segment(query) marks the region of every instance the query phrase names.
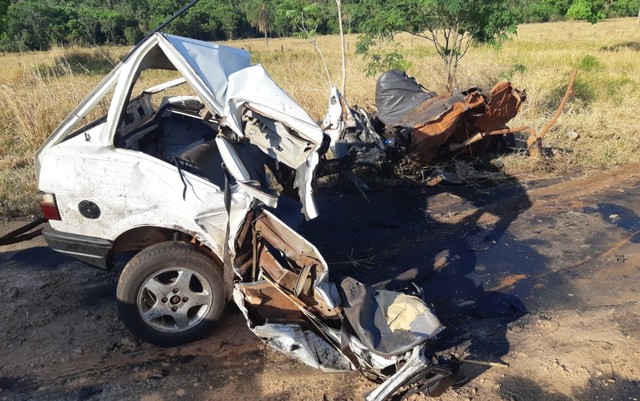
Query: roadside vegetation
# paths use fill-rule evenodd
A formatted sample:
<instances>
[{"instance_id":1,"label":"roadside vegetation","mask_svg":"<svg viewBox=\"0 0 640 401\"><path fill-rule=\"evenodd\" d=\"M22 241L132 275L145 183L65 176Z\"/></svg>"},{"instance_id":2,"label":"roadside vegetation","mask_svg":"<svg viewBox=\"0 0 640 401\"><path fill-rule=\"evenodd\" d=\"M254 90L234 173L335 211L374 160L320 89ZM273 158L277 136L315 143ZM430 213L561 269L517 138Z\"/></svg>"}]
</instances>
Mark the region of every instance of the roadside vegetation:
<instances>
[{"instance_id":1,"label":"roadside vegetation","mask_svg":"<svg viewBox=\"0 0 640 401\"><path fill-rule=\"evenodd\" d=\"M498 48L488 45L473 45L459 63L456 86L461 89L473 86L490 87L500 80L510 80L518 88L527 90L527 102L510 126L528 125L538 130L548 122L560 102L573 69L579 69L574 92L561 117L544 139L543 144L554 149L550 159L543 162L529 158L522 153L501 157L493 162L510 175L542 169L603 169L640 160L640 127L635 110L640 101L637 89L640 84L640 29L635 18L606 19L595 25L577 21L519 25L518 34ZM69 112L101 79L130 47L56 47L46 52L6 53L0 57L0 216L16 216L32 213L35 209L34 194L36 190L33 163L35 152L48 135ZM321 119L326 109L329 84L321 59L308 38L272 38L268 41L257 38L226 42L250 51L254 62L263 64L275 80L316 119ZM391 46L405 58L408 73L430 90L445 92L444 68L440 57L430 44L402 33ZM347 48L348 78L346 91L349 103L375 111L374 93L377 76L367 75L368 58L356 54L357 34L346 36ZM325 58L334 86L340 83L340 38L336 35L313 37ZM162 77L144 77L149 86Z\"/></svg>"},{"instance_id":2,"label":"roadside vegetation","mask_svg":"<svg viewBox=\"0 0 640 401\"><path fill-rule=\"evenodd\" d=\"M46 50L56 45L133 45L191 0L0 0L0 51ZM471 6L476 13L476 19L486 18L493 8L499 9L500 15L492 19L488 32L515 18L520 23L529 23L555 21L566 18L594 22L604 18L637 16L640 0L494 0L482 2L455 0L340 0L345 32L354 33L372 29L370 22L395 13L394 21L398 23L424 13L450 16L462 13ZM167 28L168 32L199 39L217 41L251 37L289 37L299 32L301 14L318 20L315 30L320 34L337 34L339 29L336 0L202 0L187 13ZM414 11L410 14L402 12L407 9ZM434 21L418 23L432 25Z\"/></svg>"}]
</instances>

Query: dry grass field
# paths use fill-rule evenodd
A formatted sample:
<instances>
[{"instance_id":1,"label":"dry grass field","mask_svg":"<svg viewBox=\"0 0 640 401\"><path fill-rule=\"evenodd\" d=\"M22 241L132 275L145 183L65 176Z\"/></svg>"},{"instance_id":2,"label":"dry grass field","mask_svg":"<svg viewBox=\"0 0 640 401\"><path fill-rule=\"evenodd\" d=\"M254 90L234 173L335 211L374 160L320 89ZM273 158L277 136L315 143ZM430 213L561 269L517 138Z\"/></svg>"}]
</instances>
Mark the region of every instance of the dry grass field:
<instances>
[{"instance_id":1,"label":"dry grass field","mask_svg":"<svg viewBox=\"0 0 640 401\"><path fill-rule=\"evenodd\" d=\"M581 22L563 22L519 26L518 34L499 49L483 46L473 47L462 60L459 72L459 89L474 86L489 87L500 80L510 79L516 87L527 90L528 101L511 126L528 125L540 130L550 118L562 98L571 70L579 69L574 96L568 103L563 115L545 139L545 144L559 150L554 160L545 163L543 167L562 170L567 168L602 169L640 160L640 127L637 120L637 106L640 102L640 28L634 18L606 20L595 25ZM0 55L0 216L29 215L34 209L33 195L36 189L33 173L33 157L40 144L68 113L99 81L113 63L129 49L124 48L70 49L57 48L51 51ZM325 112L329 83L319 56L308 40L286 39L232 41L229 45L250 50L254 62L264 64L274 79L316 119L320 119ZM427 88L440 92L445 88L440 61L428 42L408 36L398 38L399 51L409 59L411 66L408 72ZM374 110L375 76L365 76L367 60L354 54L357 35L347 37L348 55L347 99L351 103ZM335 85L340 85L340 49L338 36L317 37ZM540 164L522 155L501 157L499 161L508 173L540 168ZM571 139L569 132L578 132L578 139ZM162 78L151 76L148 81Z\"/></svg>"}]
</instances>

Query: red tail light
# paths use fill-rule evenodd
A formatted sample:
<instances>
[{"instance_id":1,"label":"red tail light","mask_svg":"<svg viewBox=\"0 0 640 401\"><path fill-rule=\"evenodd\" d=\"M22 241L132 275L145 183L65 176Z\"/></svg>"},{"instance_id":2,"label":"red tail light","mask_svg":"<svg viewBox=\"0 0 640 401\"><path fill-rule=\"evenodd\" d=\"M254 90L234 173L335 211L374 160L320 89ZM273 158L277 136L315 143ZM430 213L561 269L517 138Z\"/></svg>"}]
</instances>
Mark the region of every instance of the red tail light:
<instances>
[{"instance_id":1,"label":"red tail light","mask_svg":"<svg viewBox=\"0 0 640 401\"><path fill-rule=\"evenodd\" d=\"M54 194L50 193L40 193L40 208L45 218L49 220L61 220L61 218L56 201Z\"/></svg>"}]
</instances>

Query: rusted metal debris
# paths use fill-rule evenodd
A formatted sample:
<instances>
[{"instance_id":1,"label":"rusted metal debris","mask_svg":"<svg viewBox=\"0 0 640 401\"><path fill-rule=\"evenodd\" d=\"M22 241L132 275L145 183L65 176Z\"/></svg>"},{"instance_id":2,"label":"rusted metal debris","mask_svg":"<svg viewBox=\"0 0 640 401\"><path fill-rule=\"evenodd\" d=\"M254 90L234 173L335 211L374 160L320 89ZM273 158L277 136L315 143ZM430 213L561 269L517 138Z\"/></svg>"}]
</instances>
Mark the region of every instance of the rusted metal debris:
<instances>
[{"instance_id":1,"label":"rusted metal debris","mask_svg":"<svg viewBox=\"0 0 640 401\"><path fill-rule=\"evenodd\" d=\"M515 145L513 133L529 129L525 127L510 129L506 124L517 114L526 98L526 92L516 89L508 82L500 82L487 92L477 88L439 95L426 89L401 71L391 70L381 75L376 86L377 116L372 115L359 108L351 108L339 92L334 87L329 98L328 112L323 121L323 128L330 138L330 147L321 160L319 175L338 173L351 180L359 188L366 187L353 175L352 168L358 165L386 165L409 161L417 166L428 166L439 160L446 160L460 153L472 156L477 156L491 152L505 152Z\"/></svg>"},{"instance_id":2,"label":"rusted metal debris","mask_svg":"<svg viewBox=\"0 0 640 401\"><path fill-rule=\"evenodd\" d=\"M529 134L528 146L531 156L541 155L542 139L557 120L571 94L576 75L574 70L565 95L551 121L539 132L528 126L509 128L506 124L517 115L526 99L526 91L515 88L510 82L499 82L490 91L474 88L439 95L426 89L402 71L390 70L381 75L376 86L376 98L377 116L370 115L364 110L350 107L337 90L333 88L329 101L329 111L323 122L324 128L331 138L331 145L321 166L326 174L341 172L348 178L351 166L362 164L378 164L393 163L399 160L408 160L420 166L427 166L442 160L447 160L458 154L477 156L493 152L502 154L515 146L514 133Z\"/></svg>"},{"instance_id":3,"label":"rusted metal debris","mask_svg":"<svg viewBox=\"0 0 640 401\"><path fill-rule=\"evenodd\" d=\"M410 130L409 147L409 156L421 163L428 164L438 156L459 152L476 155L495 149L495 141L481 141L486 138L506 136L519 132L529 134L527 144L530 156L539 157L542 153L542 140L552 126L556 123L572 93L578 70L573 70L565 95L558 108L549 122L538 133L531 126L522 126L510 129L506 124L516 116L522 104L526 99L526 92L516 89L508 82L498 82L487 96L480 89L472 88L460 93L452 93L428 98L391 124L391 130L397 130L401 135L403 130ZM385 107L384 103L377 107ZM442 147L448 145L446 151Z\"/></svg>"},{"instance_id":4,"label":"rusted metal debris","mask_svg":"<svg viewBox=\"0 0 640 401\"><path fill-rule=\"evenodd\" d=\"M516 89L508 82L498 82L487 95L479 88L471 88L464 91L437 95L432 92L423 92L429 95L420 103L397 118L386 118L390 113L389 109L397 106L389 100L393 97L380 92L399 91L413 90L409 85L399 89L379 84L386 80L404 80L415 81L396 71L389 71L380 77L376 95L376 101L381 119L386 125L387 131L396 136L402 137L408 146L407 155L422 164L428 164L437 158L461 152L471 155L479 155L496 148L497 136L504 137L513 133L506 125L518 112L522 104L526 99L526 92ZM398 98L407 94L397 93Z\"/></svg>"}]
</instances>

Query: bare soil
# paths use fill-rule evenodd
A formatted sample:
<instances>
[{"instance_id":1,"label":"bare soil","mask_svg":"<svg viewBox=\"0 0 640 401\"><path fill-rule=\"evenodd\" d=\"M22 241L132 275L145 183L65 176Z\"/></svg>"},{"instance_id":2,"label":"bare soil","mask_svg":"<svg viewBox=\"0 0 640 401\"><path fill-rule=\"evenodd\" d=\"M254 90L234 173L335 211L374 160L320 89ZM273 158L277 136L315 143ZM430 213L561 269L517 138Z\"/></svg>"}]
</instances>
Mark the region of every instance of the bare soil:
<instances>
[{"instance_id":1,"label":"bare soil","mask_svg":"<svg viewBox=\"0 0 640 401\"><path fill-rule=\"evenodd\" d=\"M332 267L332 277L349 274L368 284L394 289L418 282L447 328L431 346L432 352L453 353L494 366L464 363L459 387L448 391L441 400L639 400L640 392L640 205L636 200L640 192L639 166L634 165L580 179L528 175L482 185L415 187L373 190L364 197L359 193L327 191L318 197L322 216L304 226L303 234L317 245ZM47 249L42 238L0 248L0 378L0 400L310 400L333 401L359 400L376 385L356 373L327 374L299 364L264 345L247 328L241 314L231 304L216 330L206 339L187 346L165 349L140 342L123 327L116 314L115 287L120 268L105 273ZM0 223L0 234L25 223L17 220ZM410 400L422 400L426 397L412 396Z\"/></svg>"}]
</instances>

